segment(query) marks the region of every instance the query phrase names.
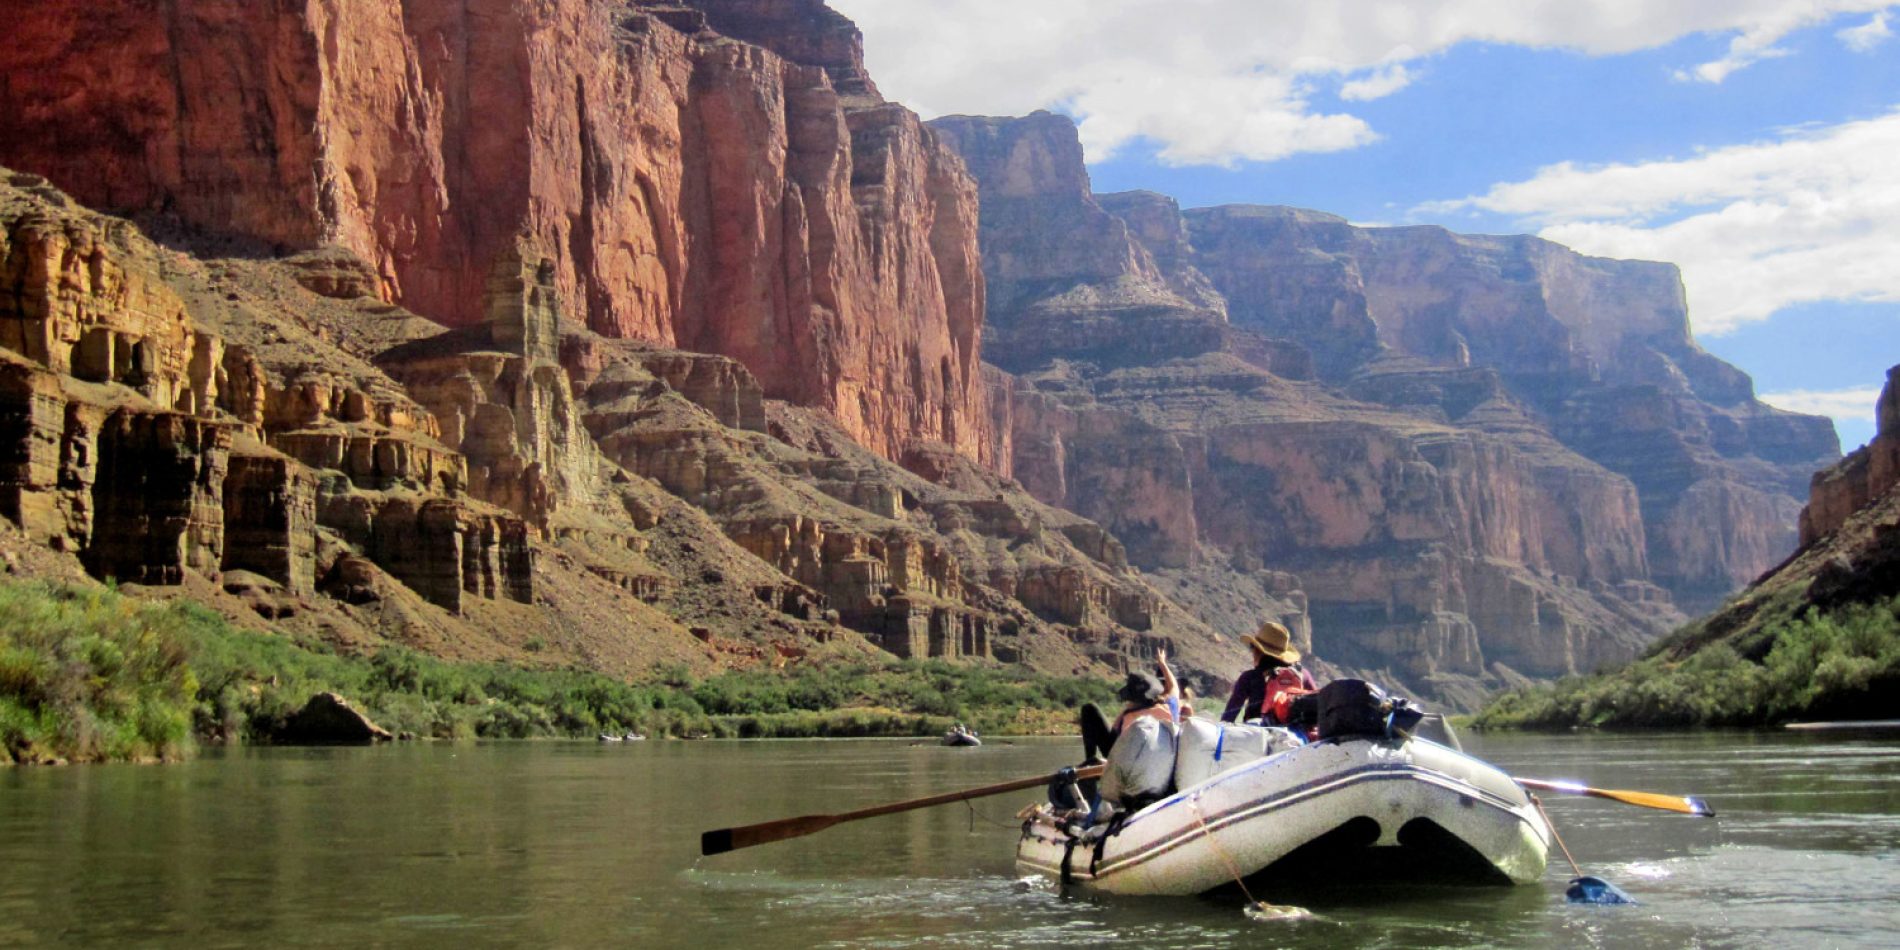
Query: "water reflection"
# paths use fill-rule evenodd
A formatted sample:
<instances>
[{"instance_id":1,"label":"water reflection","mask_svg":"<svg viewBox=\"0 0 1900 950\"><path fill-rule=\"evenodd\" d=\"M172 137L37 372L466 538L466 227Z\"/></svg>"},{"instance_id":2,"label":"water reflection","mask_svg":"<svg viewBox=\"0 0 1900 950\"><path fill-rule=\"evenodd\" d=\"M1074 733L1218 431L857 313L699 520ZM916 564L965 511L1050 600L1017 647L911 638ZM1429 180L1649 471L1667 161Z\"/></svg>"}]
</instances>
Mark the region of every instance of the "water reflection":
<instances>
[{"instance_id":1,"label":"water reflection","mask_svg":"<svg viewBox=\"0 0 1900 950\"><path fill-rule=\"evenodd\" d=\"M1763 945L1890 946L1900 941L1891 896L1900 878L1900 746L1889 738L1711 734L1684 736L1479 737L1470 746L1517 774L1702 795L1723 815L1709 822L1591 800L1547 796L1550 813L1586 870L1615 881L1644 902L1637 908L1575 908L1561 903L1561 861L1543 887L1505 889L1317 889L1300 895L1317 919L1255 923L1241 916L1239 898L1097 900L1017 877L1010 860L1022 794L839 826L820 835L700 860L696 835L705 829L912 797L1044 771L1074 754L1071 742L1022 741L961 750L896 742L819 742L429 745L376 749L234 751L178 766L0 771L0 945L142 944L197 947L336 944L765 947L1226 947L1241 941L1289 946L1607 946Z\"/></svg>"}]
</instances>

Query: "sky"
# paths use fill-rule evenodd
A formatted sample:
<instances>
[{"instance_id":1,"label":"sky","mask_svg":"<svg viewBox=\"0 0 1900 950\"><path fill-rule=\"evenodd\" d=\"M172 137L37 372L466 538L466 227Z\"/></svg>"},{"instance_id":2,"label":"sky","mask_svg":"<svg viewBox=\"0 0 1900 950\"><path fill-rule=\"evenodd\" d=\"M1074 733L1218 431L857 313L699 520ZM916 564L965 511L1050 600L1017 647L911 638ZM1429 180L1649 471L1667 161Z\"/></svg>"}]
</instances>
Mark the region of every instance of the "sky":
<instances>
[{"instance_id":1,"label":"sky","mask_svg":"<svg viewBox=\"0 0 1900 950\"><path fill-rule=\"evenodd\" d=\"M1329 211L1363 224L1436 224L1471 233L1534 233L1592 255L1670 261L1681 265L1697 342L1751 374L1765 402L1833 417L1846 449L1872 438L1874 400L1900 355L1900 0L830 0L865 31L868 66L884 94L925 114L1021 115L1042 107L1076 117L1098 193L1143 188L1173 195L1187 208L1229 203L1283 204Z\"/></svg>"}]
</instances>

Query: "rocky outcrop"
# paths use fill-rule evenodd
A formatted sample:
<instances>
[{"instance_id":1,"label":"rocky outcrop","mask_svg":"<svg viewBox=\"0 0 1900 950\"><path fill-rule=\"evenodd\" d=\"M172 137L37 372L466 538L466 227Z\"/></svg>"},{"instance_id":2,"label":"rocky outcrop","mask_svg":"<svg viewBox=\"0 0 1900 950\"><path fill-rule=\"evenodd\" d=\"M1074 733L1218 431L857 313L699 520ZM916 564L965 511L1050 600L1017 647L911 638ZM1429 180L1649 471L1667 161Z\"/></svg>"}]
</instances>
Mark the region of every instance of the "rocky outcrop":
<instances>
[{"instance_id":1,"label":"rocky outcrop","mask_svg":"<svg viewBox=\"0 0 1900 950\"><path fill-rule=\"evenodd\" d=\"M1065 117L1040 112L1022 119L952 116L933 121L930 126L959 152L980 184L983 267L989 295L985 359L1009 371L1027 370L1059 357L1120 364L1205 352L1220 347L1225 318L1187 278L1171 282L1126 222L1105 210L1092 195L1073 123Z\"/></svg>"},{"instance_id":2,"label":"rocky outcrop","mask_svg":"<svg viewBox=\"0 0 1900 950\"><path fill-rule=\"evenodd\" d=\"M0 190L7 345L0 361L0 513L34 544L63 551L98 577L185 590L219 608L350 647L393 641L458 657L576 663L635 675L667 662L712 667L820 651L1022 663L1053 671L1120 670L1166 647L1204 669L1230 666L1236 652L1131 571L1123 545L1100 525L1037 502L948 442L912 441L900 466L859 444L832 414L775 400L738 360L601 335L570 323L549 252L525 236L488 277L481 325L447 329L368 294L370 268L338 248L274 259L198 259L162 251L125 223L80 209L36 178Z\"/></svg>"},{"instance_id":3,"label":"rocky outcrop","mask_svg":"<svg viewBox=\"0 0 1900 950\"><path fill-rule=\"evenodd\" d=\"M1815 473L1811 480L1808 503L1800 513L1800 541L1803 548L1812 546L1823 537L1838 531L1849 518L1900 484L1900 366L1890 369L1876 408L1877 434L1868 444L1850 454L1835 466Z\"/></svg>"},{"instance_id":4,"label":"rocky outcrop","mask_svg":"<svg viewBox=\"0 0 1900 950\"><path fill-rule=\"evenodd\" d=\"M287 717L281 729L272 738L279 743L312 745L333 744L366 744L394 739L389 731L379 726L341 695L331 692L314 694L301 709Z\"/></svg>"},{"instance_id":5,"label":"rocky outcrop","mask_svg":"<svg viewBox=\"0 0 1900 950\"><path fill-rule=\"evenodd\" d=\"M1793 519L1804 474L1836 457L1839 448L1827 420L1778 411L1757 401L1748 376L1701 350L1691 338L1680 277L1673 265L1586 257L1540 238L1459 235L1433 227L1359 228L1330 215L1294 209L1232 206L1187 212L1193 263L1228 297L1233 323L1299 342L1313 351L1322 376L1370 398L1416 405L1411 395L1368 385L1396 357L1428 368L1428 375L1472 367L1488 369L1532 420L1574 451L1632 480L1640 495L1651 576L1690 608L1705 609L1774 563L1795 544Z\"/></svg>"},{"instance_id":6,"label":"rocky outcrop","mask_svg":"<svg viewBox=\"0 0 1900 950\"><path fill-rule=\"evenodd\" d=\"M521 241L549 250L547 282L575 322L601 334L733 356L755 375L767 395L828 410L856 440L893 459L913 440L945 442L976 458L989 444L977 347L985 304L976 243L976 191L957 161L910 112L881 100L864 72L856 28L818 2L526 3L519 0L383 0L282 8L191 0L171 5L50 3L0 16L11 41L0 55L0 163L44 174L86 203L218 240L243 239L270 253L341 247L371 264L360 280L315 266L311 281L369 293L455 327L484 324L492 284L519 266ZM86 349L87 373L116 358L101 340Z\"/></svg>"},{"instance_id":7,"label":"rocky outcrop","mask_svg":"<svg viewBox=\"0 0 1900 950\"><path fill-rule=\"evenodd\" d=\"M1570 673L1628 655L1679 617L1655 583L1644 496L1629 479L1554 439L1542 389L1520 384L1541 372L1558 381L1589 376L1589 361L1544 338L1554 333L1499 307L1518 302L1507 289L1460 290L1459 280L1480 281L1483 266L1411 263L1418 287L1402 293L1356 271L1350 225L1307 212L1181 212L1170 199L1149 193L1092 196L1072 123L1045 113L1023 119L951 117L932 124L959 149L981 185L985 266L991 294L990 358L1017 375L997 377L992 403L1015 478L1036 496L1102 522L1141 567L1162 573L1171 596L1202 608L1278 617L1309 637L1318 655L1359 669L1380 670L1446 696L1474 696L1463 684ZM1680 325L1663 312L1629 334L1682 331L1673 353L1713 380ZM1736 536L1697 556L1721 562L1762 539L1747 527L1754 514L1730 519ZM1569 289L1579 300L1602 290Z\"/></svg>"},{"instance_id":8,"label":"rocky outcrop","mask_svg":"<svg viewBox=\"0 0 1900 950\"><path fill-rule=\"evenodd\" d=\"M1891 369L1878 405L1879 430L1872 443L1813 476L1811 501L1802 514L1803 546L1720 606L1653 646L1641 661L1591 677L1514 693L1484 712L1478 725L1553 727L1768 726L1793 720L1822 721L1878 720L1889 717L1900 672L1892 651L1900 607L1900 484L1893 462L1900 449L1900 367Z\"/></svg>"}]
</instances>

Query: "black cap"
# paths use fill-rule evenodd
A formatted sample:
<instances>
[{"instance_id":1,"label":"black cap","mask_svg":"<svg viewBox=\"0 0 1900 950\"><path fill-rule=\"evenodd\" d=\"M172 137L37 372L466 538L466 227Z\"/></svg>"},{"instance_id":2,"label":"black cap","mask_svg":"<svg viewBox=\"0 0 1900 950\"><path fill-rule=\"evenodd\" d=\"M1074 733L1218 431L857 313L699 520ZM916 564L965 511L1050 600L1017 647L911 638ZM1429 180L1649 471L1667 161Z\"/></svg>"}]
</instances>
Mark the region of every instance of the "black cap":
<instances>
[{"instance_id":1,"label":"black cap","mask_svg":"<svg viewBox=\"0 0 1900 950\"><path fill-rule=\"evenodd\" d=\"M1155 676L1146 672L1136 671L1128 673L1125 683L1118 692L1118 697L1125 702L1151 704L1159 701L1163 694L1162 684Z\"/></svg>"}]
</instances>

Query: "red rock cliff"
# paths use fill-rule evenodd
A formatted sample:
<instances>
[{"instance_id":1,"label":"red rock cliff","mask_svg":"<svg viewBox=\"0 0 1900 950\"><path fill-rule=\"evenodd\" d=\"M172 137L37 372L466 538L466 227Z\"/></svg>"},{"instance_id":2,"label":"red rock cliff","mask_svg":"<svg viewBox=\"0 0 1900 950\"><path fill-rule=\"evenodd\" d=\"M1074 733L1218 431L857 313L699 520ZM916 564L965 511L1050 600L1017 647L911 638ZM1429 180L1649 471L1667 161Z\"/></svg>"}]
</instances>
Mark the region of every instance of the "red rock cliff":
<instances>
[{"instance_id":1,"label":"red rock cliff","mask_svg":"<svg viewBox=\"0 0 1900 950\"><path fill-rule=\"evenodd\" d=\"M892 459L913 441L942 441L977 459L989 444L978 352L985 295L976 246L976 190L959 163L910 112L882 101L863 72L856 28L817 2L590 3L583 0L312 0L296 3L184 0L169 4L47 2L0 13L0 163L45 174L87 204L284 251L338 244L373 262L382 297L455 326L479 323L488 275L523 235L551 252L564 309L597 333L731 355L756 374L768 395L827 409L853 437Z\"/></svg>"},{"instance_id":2,"label":"red rock cliff","mask_svg":"<svg viewBox=\"0 0 1900 950\"><path fill-rule=\"evenodd\" d=\"M1690 609L1707 609L1784 557L1794 546L1799 493L1808 473L1838 457L1838 444L1826 419L1783 412L1757 401L1748 376L1701 349L1691 338L1681 278L1673 264L1591 258L1539 238L1460 235L1436 227L1358 228L1335 216L1291 208L1231 206L1187 211L1194 263L1227 296L1232 322L1311 347L1323 377L1379 402L1416 403L1420 397L1382 378L1394 363L1414 365L1430 376L1479 367L1491 369L1536 424L1579 454L1630 479L1639 491L1651 575Z\"/></svg>"}]
</instances>

